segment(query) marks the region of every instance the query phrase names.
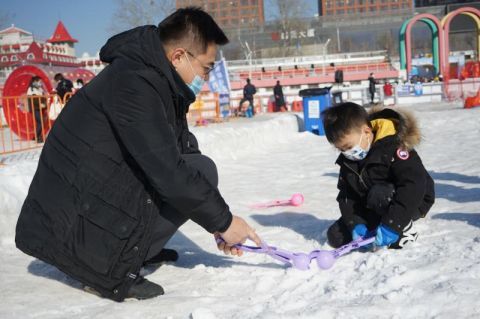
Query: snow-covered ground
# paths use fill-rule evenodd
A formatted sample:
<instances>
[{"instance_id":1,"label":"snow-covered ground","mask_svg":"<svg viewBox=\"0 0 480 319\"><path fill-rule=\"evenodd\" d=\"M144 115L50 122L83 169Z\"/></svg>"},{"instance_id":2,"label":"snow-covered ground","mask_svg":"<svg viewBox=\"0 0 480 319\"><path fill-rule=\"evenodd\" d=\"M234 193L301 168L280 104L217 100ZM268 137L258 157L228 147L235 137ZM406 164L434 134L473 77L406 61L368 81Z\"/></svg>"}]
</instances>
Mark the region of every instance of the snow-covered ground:
<instances>
[{"instance_id":1,"label":"snow-covered ground","mask_svg":"<svg viewBox=\"0 0 480 319\"><path fill-rule=\"evenodd\" d=\"M465 110L450 104L441 105L412 107L423 130L424 140L418 151L436 182L437 201L426 219L419 224L420 237L416 243L401 251L380 250L374 253L353 252L343 257L329 270L319 270L313 263L311 270L304 272L284 267L266 256L246 253L241 259L224 256L217 250L211 235L192 222L185 224L168 245L181 253L177 264L165 265L158 269L144 269L147 278L162 285L167 294L152 300L118 303L89 294L80 289L81 285L51 266L21 253L14 245L14 229L20 208L36 168L38 156L32 155L5 160L6 166L0 168L0 318L310 318L480 318L480 109ZM234 213L246 218L266 242L292 251L307 252L314 249L330 249L326 243L325 230L339 215L336 200L337 167L333 164L337 154L324 138L307 133L298 133L297 117L284 115L263 115L251 121L243 120L192 129L200 141L202 151L216 160L220 176L220 189ZM306 203L299 207L250 210L248 204L287 197L296 192L304 193Z\"/></svg>"}]
</instances>

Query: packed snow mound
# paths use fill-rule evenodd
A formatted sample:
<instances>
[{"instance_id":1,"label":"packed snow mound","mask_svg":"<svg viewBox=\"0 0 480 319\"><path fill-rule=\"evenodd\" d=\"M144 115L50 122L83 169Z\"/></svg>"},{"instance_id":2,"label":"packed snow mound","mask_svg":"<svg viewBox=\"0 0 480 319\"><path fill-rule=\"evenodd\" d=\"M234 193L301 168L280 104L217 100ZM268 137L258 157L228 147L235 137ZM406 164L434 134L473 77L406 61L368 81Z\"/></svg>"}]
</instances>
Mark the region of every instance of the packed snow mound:
<instances>
[{"instance_id":1,"label":"packed snow mound","mask_svg":"<svg viewBox=\"0 0 480 319\"><path fill-rule=\"evenodd\" d=\"M12 244L14 240L15 226L22 205L27 193L32 178L37 166L37 162L22 162L20 163L10 164L0 167L0 245L7 244Z\"/></svg>"},{"instance_id":2,"label":"packed snow mound","mask_svg":"<svg viewBox=\"0 0 480 319\"><path fill-rule=\"evenodd\" d=\"M260 115L252 119L235 119L222 124L214 124L204 127L193 127L191 130L199 141L201 151L217 161L224 160L236 160L240 158L244 158L254 153L261 152L267 152L281 144L288 143L299 131L299 117L289 114L283 114L279 116L265 115Z\"/></svg>"}]
</instances>

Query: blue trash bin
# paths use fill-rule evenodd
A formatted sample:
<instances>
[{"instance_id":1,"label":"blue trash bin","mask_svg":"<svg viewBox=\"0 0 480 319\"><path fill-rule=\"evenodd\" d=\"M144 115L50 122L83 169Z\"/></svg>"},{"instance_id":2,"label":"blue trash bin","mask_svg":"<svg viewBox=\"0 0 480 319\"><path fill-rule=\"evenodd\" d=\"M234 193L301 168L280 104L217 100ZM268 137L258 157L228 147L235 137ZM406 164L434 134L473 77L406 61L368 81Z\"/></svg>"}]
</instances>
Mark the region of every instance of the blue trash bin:
<instances>
[{"instance_id":1,"label":"blue trash bin","mask_svg":"<svg viewBox=\"0 0 480 319\"><path fill-rule=\"evenodd\" d=\"M325 135L323 124L321 118L321 112L328 108L332 106L332 101L330 92L331 86L326 88L321 88L305 89L300 91L299 94L303 99L303 108L304 116L305 130L309 131L317 135Z\"/></svg>"}]
</instances>

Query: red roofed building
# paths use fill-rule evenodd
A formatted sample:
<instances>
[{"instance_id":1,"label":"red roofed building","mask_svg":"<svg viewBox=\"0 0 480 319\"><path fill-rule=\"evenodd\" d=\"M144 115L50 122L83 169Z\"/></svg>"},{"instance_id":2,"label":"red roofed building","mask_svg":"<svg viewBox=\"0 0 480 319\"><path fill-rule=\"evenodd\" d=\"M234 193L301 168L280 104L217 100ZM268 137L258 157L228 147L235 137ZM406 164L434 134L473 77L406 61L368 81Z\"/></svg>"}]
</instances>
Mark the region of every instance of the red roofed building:
<instances>
[{"instance_id":1,"label":"red roofed building","mask_svg":"<svg viewBox=\"0 0 480 319\"><path fill-rule=\"evenodd\" d=\"M22 29L18 28L13 25L6 29L0 31L0 88L8 76L16 67L27 64L35 64L66 67L78 67L82 65L75 55L74 44L79 40L72 38L62 22L59 21L52 37L45 42L36 40L31 33Z\"/></svg>"},{"instance_id":2,"label":"red roofed building","mask_svg":"<svg viewBox=\"0 0 480 319\"><path fill-rule=\"evenodd\" d=\"M74 43L78 42L79 41L73 38L72 38L62 22L63 21L59 21L54 32L54 33L51 38L46 41L49 43L58 46L63 47L66 51L66 53L70 55L75 56Z\"/></svg>"},{"instance_id":3,"label":"red roofed building","mask_svg":"<svg viewBox=\"0 0 480 319\"><path fill-rule=\"evenodd\" d=\"M75 43L79 41L73 38L72 38L62 22L63 21L59 21L55 30L54 33L51 38L47 40L47 42L52 43Z\"/></svg>"}]
</instances>

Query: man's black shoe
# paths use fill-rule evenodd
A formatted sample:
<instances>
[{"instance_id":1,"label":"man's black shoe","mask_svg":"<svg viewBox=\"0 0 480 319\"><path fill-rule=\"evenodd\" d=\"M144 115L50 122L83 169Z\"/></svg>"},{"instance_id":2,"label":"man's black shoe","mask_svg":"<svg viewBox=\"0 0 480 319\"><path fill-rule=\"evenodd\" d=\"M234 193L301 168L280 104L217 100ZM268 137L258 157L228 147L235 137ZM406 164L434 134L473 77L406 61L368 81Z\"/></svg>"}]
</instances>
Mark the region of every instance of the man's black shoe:
<instances>
[{"instance_id":1,"label":"man's black shoe","mask_svg":"<svg viewBox=\"0 0 480 319\"><path fill-rule=\"evenodd\" d=\"M164 294L163 288L159 285L152 282L148 280L143 277L139 276L135 281L133 285L128 292L126 298L134 298L140 300L148 299L159 296Z\"/></svg>"},{"instance_id":2,"label":"man's black shoe","mask_svg":"<svg viewBox=\"0 0 480 319\"><path fill-rule=\"evenodd\" d=\"M145 261L144 260L143 266L157 266L163 264L161 263L170 262L174 262L178 260L179 257L178 252L172 249L168 249L164 248L156 255L149 259Z\"/></svg>"}]
</instances>

